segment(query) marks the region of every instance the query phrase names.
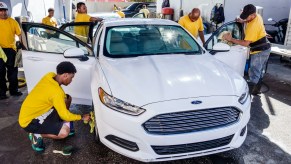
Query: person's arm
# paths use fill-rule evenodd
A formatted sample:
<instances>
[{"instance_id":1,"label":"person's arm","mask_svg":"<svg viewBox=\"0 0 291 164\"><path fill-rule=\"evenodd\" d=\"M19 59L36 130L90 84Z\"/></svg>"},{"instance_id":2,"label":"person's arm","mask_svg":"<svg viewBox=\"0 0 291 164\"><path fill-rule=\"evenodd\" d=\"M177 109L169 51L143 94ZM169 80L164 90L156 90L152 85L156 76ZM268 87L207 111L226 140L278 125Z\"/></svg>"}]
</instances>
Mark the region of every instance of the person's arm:
<instances>
[{"instance_id":1,"label":"person's arm","mask_svg":"<svg viewBox=\"0 0 291 164\"><path fill-rule=\"evenodd\" d=\"M102 18L94 17L90 17L89 21L91 22L95 22L98 21L99 22L103 20Z\"/></svg>"},{"instance_id":2,"label":"person's arm","mask_svg":"<svg viewBox=\"0 0 291 164\"><path fill-rule=\"evenodd\" d=\"M61 119L65 121L73 121L80 120L82 119L81 115L71 113L67 108L66 105L65 101L65 97L60 94L58 94L54 96L52 100L53 101L53 105Z\"/></svg>"},{"instance_id":3,"label":"person's arm","mask_svg":"<svg viewBox=\"0 0 291 164\"><path fill-rule=\"evenodd\" d=\"M204 46L205 42L204 33L203 31L199 31L199 36Z\"/></svg>"},{"instance_id":4,"label":"person's arm","mask_svg":"<svg viewBox=\"0 0 291 164\"><path fill-rule=\"evenodd\" d=\"M205 42L204 33L204 28L203 21L201 17L198 18L200 19L196 21L199 21L199 29L198 30L199 36L204 46Z\"/></svg>"},{"instance_id":5,"label":"person's arm","mask_svg":"<svg viewBox=\"0 0 291 164\"><path fill-rule=\"evenodd\" d=\"M239 40L232 38L231 34L228 33L228 34L223 35L223 39L224 39L233 43L247 47L251 42L252 41L243 40Z\"/></svg>"}]
</instances>

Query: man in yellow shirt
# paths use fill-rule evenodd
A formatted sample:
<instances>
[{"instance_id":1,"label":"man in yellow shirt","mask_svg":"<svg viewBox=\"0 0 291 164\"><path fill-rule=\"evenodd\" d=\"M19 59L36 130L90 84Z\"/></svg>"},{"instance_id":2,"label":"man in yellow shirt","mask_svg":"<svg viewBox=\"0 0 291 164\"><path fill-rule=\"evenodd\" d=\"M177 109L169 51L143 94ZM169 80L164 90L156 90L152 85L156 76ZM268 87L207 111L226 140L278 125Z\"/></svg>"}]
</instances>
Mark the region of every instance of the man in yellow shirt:
<instances>
[{"instance_id":1,"label":"man in yellow shirt","mask_svg":"<svg viewBox=\"0 0 291 164\"><path fill-rule=\"evenodd\" d=\"M271 47L266 37L266 33L262 17L260 15L256 14L256 8L253 4L248 4L243 8L243 12L241 13L240 17L242 21L240 22L246 22L245 36L244 40L239 40L235 39L229 34L223 36L224 39L233 43L248 47L250 47L250 55L251 53L250 59L250 63L249 78L250 82L249 85L251 94L256 95L260 93L260 89L262 84L261 82L263 77L263 73L267 63L270 53Z\"/></svg>"},{"instance_id":2,"label":"man in yellow shirt","mask_svg":"<svg viewBox=\"0 0 291 164\"><path fill-rule=\"evenodd\" d=\"M57 20L53 17L54 15L54 9L53 8L49 8L48 11L48 16L42 19L42 23L50 26L57 27Z\"/></svg>"},{"instance_id":3,"label":"man in yellow shirt","mask_svg":"<svg viewBox=\"0 0 291 164\"><path fill-rule=\"evenodd\" d=\"M92 17L87 14L87 8L85 4L86 3L80 2L78 3L77 4L77 16L76 14L75 22L92 22L101 21L104 19L100 18ZM89 29L89 27L87 26L77 26L73 28L75 29L74 30L75 34L83 37L88 37Z\"/></svg>"},{"instance_id":4,"label":"man in yellow shirt","mask_svg":"<svg viewBox=\"0 0 291 164\"><path fill-rule=\"evenodd\" d=\"M117 13L121 18L125 18L125 16L124 12L120 11L122 10L121 7L118 7L118 9Z\"/></svg>"},{"instance_id":5,"label":"man in yellow shirt","mask_svg":"<svg viewBox=\"0 0 291 164\"><path fill-rule=\"evenodd\" d=\"M42 138L61 139L65 138L69 135L72 124L70 124L70 121L82 120L89 121L91 116L88 114L82 116L77 114L74 114L69 111L69 107L71 102L71 97L68 95L66 95L61 86L62 85L66 86L70 84L76 72L77 72L75 67L72 63L68 62L62 62L56 67L57 74L51 72L45 75L38 83L28 95L24 101L21 107L19 117L19 123L22 128L26 131L30 133L29 136L32 142L32 146L33 150L40 152L44 151L43 141Z\"/></svg>"},{"instance_id":6,"label":"man in yellow shirt","mask_svg":"<svg viewBox=\"0 0 291 164\"><path fill-rule=\"evenodd\" d=\"M148 14L151 12L147 9L146 5L143 5L142 9L140 9L139 13L144 13L145 18L148 18Z\"/></svg>"},{"instance_id":7,"label":"man in yellow shirt","mask_svg":"<svg viewBox=\"0 0 291 164\"><path fill-rule=\"evenodd\" d=\"M15 39L15 35L17 35L20 39L21 31L19 25L15 20L8 16L8 9L7 5L3 2L0 2L0 35L1 37L0 42L0 46L3 50L6 56L6 63L1 57L0 60L0 100L8 98L5 92L9 89L10 95L15 96L21 96L22 94L18 89L18 69L15 65L15 59L17 52ZM9 84L9 88L7 89L6 80L6 70L7 72L7 76Z\"/></svg>"},{"instance_id":8,"label":"man in yellow shirt","mask_svg":"<svg viewBox=\"0 0 291 164\"><path fill-rule=\"evenodd\" d=\"M187 30L196 38L198 38L198 34L204 46L205 42L204 36L203 29L204 31L203 23L202 19L200 15L200 10L197 8L193 8L190 14L181 17L178 23Z\"/></svg>"}]
</instances>

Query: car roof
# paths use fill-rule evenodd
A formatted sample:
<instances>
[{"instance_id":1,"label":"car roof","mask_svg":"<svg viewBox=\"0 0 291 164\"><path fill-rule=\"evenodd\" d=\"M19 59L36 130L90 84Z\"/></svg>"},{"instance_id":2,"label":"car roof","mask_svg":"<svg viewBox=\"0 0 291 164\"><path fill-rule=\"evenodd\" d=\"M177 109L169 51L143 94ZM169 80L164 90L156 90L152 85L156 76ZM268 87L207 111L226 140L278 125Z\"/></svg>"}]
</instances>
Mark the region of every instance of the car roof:
<instances>
[{"instance_id":1,"label":"car roof","mask_svg":"<svg viewBox=\"0 0 291 164\"><path fill-rule=\"evenodd\" d=\"M126 18L122 19L109 19L104 21L104 26L107 27L118 26L135 25L172 25L179 26L179 24L173 21L165 19L153 19L135 18Z\"/></svg>"}]
</instances>

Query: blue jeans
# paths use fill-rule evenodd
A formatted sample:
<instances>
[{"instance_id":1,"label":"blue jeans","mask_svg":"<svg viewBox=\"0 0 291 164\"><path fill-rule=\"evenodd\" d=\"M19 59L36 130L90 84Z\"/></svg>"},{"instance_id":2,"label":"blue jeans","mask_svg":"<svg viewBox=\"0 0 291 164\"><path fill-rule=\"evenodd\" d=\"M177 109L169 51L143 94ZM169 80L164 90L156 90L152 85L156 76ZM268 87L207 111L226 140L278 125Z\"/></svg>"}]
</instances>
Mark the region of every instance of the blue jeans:
<instances>
[{"instance_id":1,"label":"blue jeans","mask_svg":"<svg viewBox=\"0 0 291 164\"><path fill-rule=\"evenodd\" d=\"M268 49L260 52L256 54L251 54L251 60L250 64L249 77L250 81L256 84L258 83L261 78L263 78L263 76L265 72L266 65L270 54L271 49L270 48Z\"/></svg>"}]
</instances>

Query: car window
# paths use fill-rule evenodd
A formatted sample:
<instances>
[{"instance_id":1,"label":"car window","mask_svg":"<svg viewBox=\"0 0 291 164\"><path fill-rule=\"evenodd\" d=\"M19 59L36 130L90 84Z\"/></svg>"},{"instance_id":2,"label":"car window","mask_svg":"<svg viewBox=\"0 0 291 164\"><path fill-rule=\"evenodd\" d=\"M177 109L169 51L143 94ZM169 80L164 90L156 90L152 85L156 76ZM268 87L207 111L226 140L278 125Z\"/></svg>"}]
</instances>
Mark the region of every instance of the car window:
<instances>
[{"instance_id":1,"label":"car window","mask_svg":"<svg viewBox=\"0 0 291 164\"><path fill-rule=\"evenodd\" d=\"M68 26L63 30L66 32L67 32L83 41L83 42L88 43L89 43L89 38L88 40L89 32L89 26L87 25L76 25L72 26Z\"/></svg>"},{"instance_id":2,"label":"car window","mask_svg":"<svg viewBox=\"0 0 291 164\"><path fill-rule=\"evenodd\" d=\"M62 54L66 50L74 47L81 48L84 52L84 54L89 55L93 55L87 48L76 41L70 37L67 36L59 32L46 29L42 27L32 27L28 30L27 34L28 48L32 51L37 51L53 53L57 53Z\"/></svg>"},{"instance_id":3,"label":"car window","mask_svg":"<svg viewBox=\"0 0 291 164\"><path fill-rule=\"evenodd\" d=\"M218 32L214 33L213 37L211 39L208 43L206 47L207 50L212 50L214 44L215 45L217 43L222 42L230 45L231 46L235 45L234 44L230 42L228 42L222 39L222 36L225 34L229 33L231 34L233 38L238 39L242 39L242 30L239 25L238 23L232 23L221 27Z\"/></svg>"},{"instance_id":4,"label":"car window","mask_svg":"<svg viewBox=\"0 0 291 164\"><path fill-rule=\"evenodd\" d=\"M106 30L106 35L104 51L105 56L114 57L129 57L150 55L171 54L201 54L201 48L196 42L184 29L179 26L153 25L135 25L133 26L127 26L111 27Z\"/></svg>"},{"instance_id":5,"label":"car window","mask_svg":"<svg viewBox=\"0 0 291 164\"><path fill-rule=\"evenodd\" d=\"M135 10L138 11L142 8L143 4L139 4L136 8Z\"/></svg>"},{"instance_id":6,"label":"car window","mask_svg":"<svg viewBox=\"0 0 291 164\"><path fill-rule=\"evenodd\" d=\"M136 14L131 18L145 18L144 13L138 13Z\"/></svg>"}]
</instances>

